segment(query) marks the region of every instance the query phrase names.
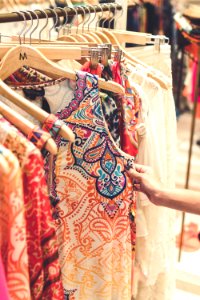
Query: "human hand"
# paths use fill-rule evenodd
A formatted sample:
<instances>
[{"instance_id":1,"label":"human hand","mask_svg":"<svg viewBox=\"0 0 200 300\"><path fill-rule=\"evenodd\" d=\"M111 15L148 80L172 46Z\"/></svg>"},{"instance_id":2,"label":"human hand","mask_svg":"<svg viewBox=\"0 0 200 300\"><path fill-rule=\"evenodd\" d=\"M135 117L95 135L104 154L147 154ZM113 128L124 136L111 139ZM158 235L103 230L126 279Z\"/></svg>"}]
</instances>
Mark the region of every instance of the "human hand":
<instances>
[{"instance_id":1,"label":"human hand","mask_svg":"<svg viewBox=\"0 0 200 300\"><path fill-rule=\"evenodd\" d=\"M127 171L130 177L132 178L135 191L139 191L145 193L149 199L149 200L155 204L157 204L156 201L161 190L161 184L154 174L153 169L149 167L143 165L135 164L135 169L131 168Z\"/></svg>"}]
</instances>

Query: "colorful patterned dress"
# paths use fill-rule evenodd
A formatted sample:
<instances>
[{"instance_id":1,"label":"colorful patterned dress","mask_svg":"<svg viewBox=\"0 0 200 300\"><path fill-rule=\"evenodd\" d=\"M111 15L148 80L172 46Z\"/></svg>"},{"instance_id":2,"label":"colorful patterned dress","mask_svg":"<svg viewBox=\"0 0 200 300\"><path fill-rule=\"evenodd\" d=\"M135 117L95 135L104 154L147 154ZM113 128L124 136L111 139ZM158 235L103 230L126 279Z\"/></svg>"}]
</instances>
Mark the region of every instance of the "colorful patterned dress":
<instances>
[{"instance_id":1,"label":"colorful patterned dress","mask_svg":"<svg viewBox=\"0 0 200 300\"><path fill-rule=\"evenodd\" d=\"M116 147L105 124L99 96L97 77L88 73L78 72L73 100L66 98L66 107L56 114L71 128L76 136L75 142L71 144L61 137L57 137L58 153L53 162L51 187L52 204L55 208L54 215L57 228L57 235L59 246L59 256L66 299L85 300L131 300L131 285L133 278L132 269L133 271L135 240L135 196L132 183L126 172L125 164L130 162L129 158ZM49 165L49 159L46 164Z\"/></svg>"}]
</instances>

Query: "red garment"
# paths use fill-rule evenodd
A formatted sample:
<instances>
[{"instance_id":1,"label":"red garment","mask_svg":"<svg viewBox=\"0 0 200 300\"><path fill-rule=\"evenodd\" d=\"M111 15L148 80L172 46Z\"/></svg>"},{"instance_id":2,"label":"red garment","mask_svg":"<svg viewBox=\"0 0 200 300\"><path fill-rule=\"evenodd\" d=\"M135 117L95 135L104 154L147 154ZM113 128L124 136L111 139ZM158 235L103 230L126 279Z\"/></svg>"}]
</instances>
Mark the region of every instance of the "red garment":
<instances>
[{"instance_id":1,"label":"red garment","mask_svg":"<svg viewBox=\"0 0 200 300\"><path fill-rule=\"evenodd\" d=\"M44 175L44 170L43 159L39 150L30 142L15 128L3 118L0 119L0 124L6 123L11 130L6 136L4 140L4 145L16 155L20 163L22 170L24 197L25 211L27 248L31 295L34 300L64 300L64 293L61 278L61 272L58 257L58 250L57 239L55 235L55 230L50 203L47 192L47 187Z\"/></svg>"},{"instance_id":2,"label":"red garment","mask_svg":"<svg viewBox=\"0 0 200 300\"><path fill-rule=\"evenodd\" d=\"M33 299L43 299L45 300L50 299L59 300L64 299L64 293L62 288L62 284L60 280L61 273L58 261L58 251L56 238L54 229L50 204L47 194L47 189L43 169L44 171L43 161L41 157L34 153L30 155L28 160L24 167L25 172L23 180L24 182L24 191L26 208L27 228L28 254L30 259L29 263L29 267L31 282L31 288Z\"/></svg>"},{"instance_id":3,"label":"red garment","mask_svg":"<svg viewBox=\"0 0 200 300\"><path fill-rule=\"evenodd\" d=\"M89 61L90 62L86 62L81 68L82 71L87 72L94 75L99 75L97 76L101 77L103 68L103 66L99 63L95 69L91 67L91 62Z\"/></svg>"},{"instance_id":4,"label":"red garment","mask_svg":"<svg viewBox=\"0 0 200 300\"><path fill-rule=\"evenodd\" d=\"M121 71L120 66L120 62L116 61L115 60L112 64L112 69L111 67L112 71L113 81L115 81L115 82L120 84L121 86L122 84Z\"/></svg>"}]
</instances>

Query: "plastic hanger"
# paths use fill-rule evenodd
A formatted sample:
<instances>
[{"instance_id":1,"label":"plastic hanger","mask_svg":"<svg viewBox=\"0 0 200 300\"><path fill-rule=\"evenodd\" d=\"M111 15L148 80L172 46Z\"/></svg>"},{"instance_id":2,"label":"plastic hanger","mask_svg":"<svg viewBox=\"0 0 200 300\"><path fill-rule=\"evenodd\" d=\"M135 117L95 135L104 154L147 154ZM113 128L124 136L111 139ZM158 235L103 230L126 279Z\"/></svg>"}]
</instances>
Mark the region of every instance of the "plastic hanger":
<instances>
[{"instance_id":1,"label":"plastic hanger","mask_svg":"<svg viewBox=\"0 0 200 300\"><path fill-rule=\"evenodd\" d=\"M15 126L22 132L26 135L28 135L35 127L35 125L33 124L28 120L21 116L20 114L13 110L5 104L1 102L0 103L0 113L10 122ZM57 147L53 139L50 137L47 141L45 147L45 149L49 151L51 154L56 155L57 153Z\"/></svg>"}]
</instances>

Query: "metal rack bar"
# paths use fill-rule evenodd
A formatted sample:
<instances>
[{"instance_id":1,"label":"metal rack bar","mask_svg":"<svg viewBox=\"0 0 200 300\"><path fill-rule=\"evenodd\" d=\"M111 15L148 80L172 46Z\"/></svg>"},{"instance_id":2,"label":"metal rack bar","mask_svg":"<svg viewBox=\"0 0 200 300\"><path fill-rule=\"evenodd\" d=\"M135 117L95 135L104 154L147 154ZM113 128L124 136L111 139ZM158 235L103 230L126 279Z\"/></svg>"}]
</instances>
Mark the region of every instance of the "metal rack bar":
<instances>
[{"instance_id":1,"label":"metal rack bar","mask_svg":"<svg viewBox=\"0 0 200 300\"><path fill-rule=\"evenodd\" d=\"M13 13L8 13L0 14L0 23L4 23L17 22L24 21L22 16L20 15L16 12L11 12ZM118 10L122 10L122 6L120 5L115 5L115 9L113 6L113 4L110 8L109 5L103 6L99 5L94 7L90 6L90 13L95 13L104 11L108 11L116 9ZM81 15L88 13L86 12L84 13L83 9L79 8L76 8L76 13L75 11L71 9L66 7L66 12L68 15L68 17L72 17L76 15L76 14ZM58 16L61 17L65 17L66 15L65 13L58 8L55 8L55 10ZM55 18L55 14L49 10L47 9L45 10L44 8L45 13L47 14L49 18ZM39 19L44 19L46 18L44 14L44 13L38 11L34 12L37 13ZM27 13L26 17L27 21L31 19L29 15ZM36 16L33 14L31 14L32 18L36 20Z\"/></svg>"}]
</instances>

